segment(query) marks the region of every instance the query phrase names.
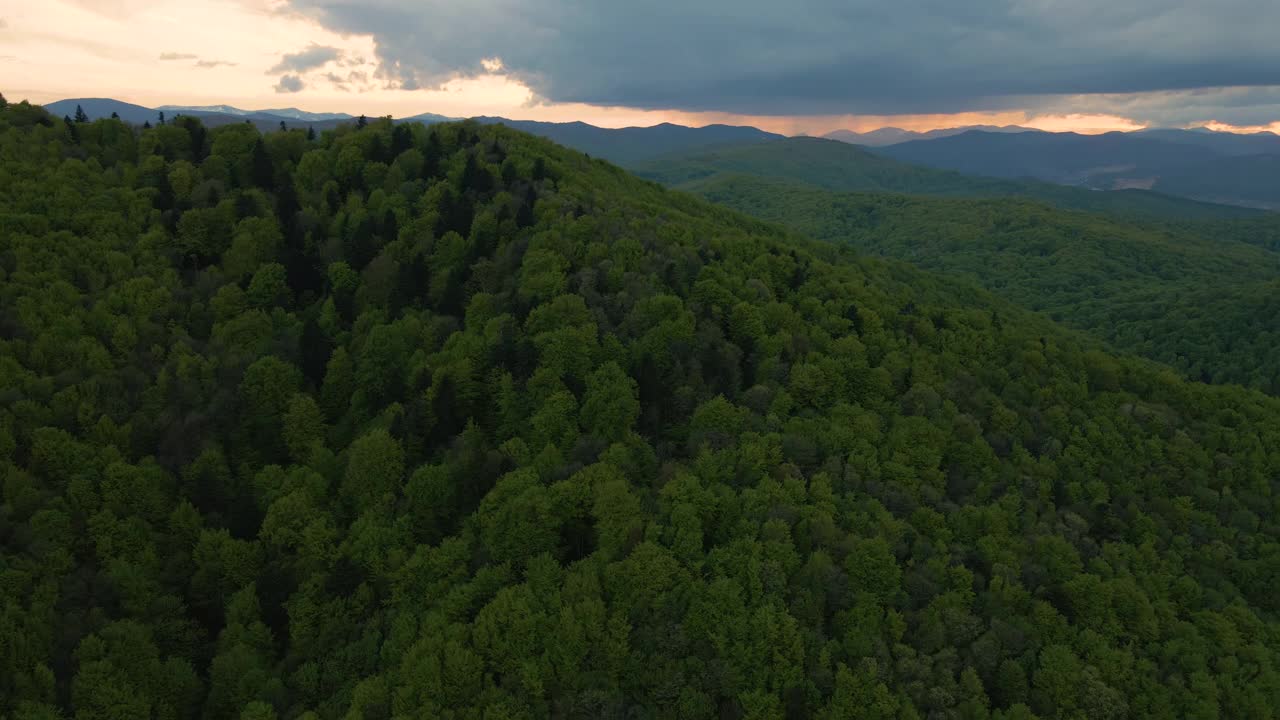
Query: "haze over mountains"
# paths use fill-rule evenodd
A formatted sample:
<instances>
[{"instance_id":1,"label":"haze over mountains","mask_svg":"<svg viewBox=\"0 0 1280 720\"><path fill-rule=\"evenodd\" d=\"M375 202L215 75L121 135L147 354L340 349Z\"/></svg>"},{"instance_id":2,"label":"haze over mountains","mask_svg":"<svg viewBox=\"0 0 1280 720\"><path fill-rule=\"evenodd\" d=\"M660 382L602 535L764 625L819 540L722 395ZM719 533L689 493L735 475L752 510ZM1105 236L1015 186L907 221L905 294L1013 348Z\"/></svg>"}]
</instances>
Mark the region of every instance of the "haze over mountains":
<instances>
[{"instance_id":1,"label":"haze over mountains","mask_svg":"<svg viewBox=\"0 0 1280 720\"><path fill-rule=\"evenodd\" d=\"M1266 208L1280 207L1280 136L1270 133L1247 135L1197 130L1162 129L1090 136L1073 133L997 133L974 131L932 140L916 140L875 149L877 153L903 161L978 175L1011 178L1025 177L1104 190L1139 188L1205 200Z\"/></svg>"},{"instance_id":2,"label":"haze over mountains","mask_svg":"<svg viewBox=\"0 0 1280 720\"><path fill-rule=\"evenodd\" d=\"M906 130L895 127L886 127L862 133L846 130L837 130L827 133L823 137L844 142L874 147L891 145L914 140L925 140L952 136L973 131L1008 133L1042 132L1033 128L1012 125L1008 126L974 125L949 128L942 128L922 132Z\"/></svg>"},{"instance_id":3,"label":"haze over mountains","mask_svg":"<svg viewBox=\"0 0 1280 720\"><path fill-rule=\"evenodd\" d=\"M820 138L797 137L770 141L698 148L664 155L631 167L637 174L679 189L695 189L710 180L733 175L747 175L793 181L830 191L884 192L951 197L1022 197L1039 200L1066 209L1113 213L1128 217L1197 219L1242 217L1258 214L1257 210L1231 205L1208 203L1137 189L1103 192L1033 179L988 177L912 164L881 155L868 148Z\"/></svg>"}]
</instances>

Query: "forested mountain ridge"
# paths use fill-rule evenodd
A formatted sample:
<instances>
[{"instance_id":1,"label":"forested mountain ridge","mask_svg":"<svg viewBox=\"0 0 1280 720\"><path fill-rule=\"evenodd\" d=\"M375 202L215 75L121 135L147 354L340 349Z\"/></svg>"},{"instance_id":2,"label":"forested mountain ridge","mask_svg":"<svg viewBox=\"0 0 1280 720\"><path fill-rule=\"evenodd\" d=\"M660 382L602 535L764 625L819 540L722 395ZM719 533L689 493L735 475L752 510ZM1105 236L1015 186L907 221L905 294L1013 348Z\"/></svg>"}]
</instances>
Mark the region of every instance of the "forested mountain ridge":
<instances>
[{"instance_id":1,"label":"forested mountain ridge","mask_svg":"<svg viewBox=\"0 0 1280 720\"><path fill-rule=\"evenodd\" d=\"M1022 133L1023 132L1043 132L1032 128L1011 125L1005 126L976 125L947 128L942 128L926 131L911 131L893 127L885 127L867 132L855 132L847 130L837 130L826 133L822 137L847 143L874 147L892 145L913 140L937 139L972 131Z\"/></svg>"},{"instance_id":2,"label":"forested mountain ridge","mask_svg":"<svg viewBox=\"0 0 1280 720\"><path fill-rule=\"evenodd\" d=\"M949 197L1023 197L1043 201L1062 208L1106 213L1127 218L1159 220L1181 219L1188 220L1245 218L1262 214L1258 210L1203 202L1141 190L1099 191L1035 180L983 177L903 162L847 143L817 138L786 138L753 143L695 148L667 154L629 166L639 175L681 189L691 189L711 181L714 176L725 174L745 174L798 181L833 191L888 192Z\"/></svg>"},{"instance_id":3,"label":"forested mountain ridge","mask_svg":"<svg viewBox=\"0 0 1280 720\"><path fill-rule=\"evenodd\" d=\"M1280 136L1270 133L1240 134L1179 130L1084 135L1073 133L1000 133L972 132L930 140L917 140L875 149L877 153L911 163L981 175L1014 178L1028 177L1107 190L1138 187L1190 198L1270 209L1280 208Z\"/></svg>"},{"instance_id":4,"label":"forested mountain ridge","mask_svg":"<svg viewBox=\"0 0 1280 720\"><path fill-rule=\"evenodd\" d=\"M783 136L747 126L713 125L690 127L668 123L645 127L605 128L579 122L545 122L481 116L472 119L485 124L502 124L622 165L641 163L661 155L696 148L777 140ZM342 113L308 113L292 108L248 111L228 106L183 107L179 106L143 107L110 99L88 98L60 100L46 107L56 116L74 117L77 110L83 110L89 120L109 118L114 113L125 122L139 125L157 123L166 111L170 120L178 115L194 116L210 127L249 121L263 131L275 131L282 122L288 127L312 128L321 131L359 122L358 118ZM430 113L423 113L407 118L397 118L395 122L420 122L428 124L461 120Z\"/></svg>"},{"instance_id":5,"label":"forested mountain ridge","mask_svg":"<svg viewBox=\"0 0 1280 720\"><path fill-rule=\"evenodd\" d=\"M1032 201L1011 199L942 199L866 193L836 193L805 184L755 176L722 174L681 186L714 202L792 227L811 237L852 245L857 251L906 260L920 267L970 278L1020 305L1086 331L1120 349L1164 362L1196 381L1245 384L1275 394L1280 391L1280 326L1276 325L1280 258L1265 238L1280 237L1274 217L1215 222L1145 223L1053 209Z\"/></svg>"},{"instance_id":6,"label":"forested mountain ridge","mask_svg":"<svg viewBox=\"0 0 1280 720\"><path fill-rule=\"evenodd\" d=\"M1162 366L1100 353L1088 340L973 288L893 262L861 257L634 178L613 167L506 128L464 124L345 127L310 142L300 129L262 136L245 124L207 130L191 119L141 132L113 120L66 124L24 104L0 104L0 472L4 473L0 529L0 713L16 718L387 718L391 717L798 718L1271 717L1280 690L1278 629L1280 401L1249 391L1184 382Z\"/></svg>"}]
</instances>

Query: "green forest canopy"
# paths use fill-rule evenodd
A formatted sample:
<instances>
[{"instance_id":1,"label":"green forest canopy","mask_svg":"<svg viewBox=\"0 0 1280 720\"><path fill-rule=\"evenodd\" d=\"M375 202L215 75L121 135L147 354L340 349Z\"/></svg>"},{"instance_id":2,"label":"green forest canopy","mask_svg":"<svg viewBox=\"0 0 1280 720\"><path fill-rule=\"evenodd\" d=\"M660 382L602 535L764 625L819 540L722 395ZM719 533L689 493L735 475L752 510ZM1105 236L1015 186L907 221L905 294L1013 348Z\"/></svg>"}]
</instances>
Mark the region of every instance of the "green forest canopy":
<instances>
[{"instance_id":1,"label":"green forest canopy","mask_svg":"<svg viewBox=\"0 0 1280 720\"><path fill-rule=\"evenodd\" d=\"M247 125L206 130L190 118L141 132L113 120L70 124L21 103L0 109L0 590L0 715L20 720L63 718L970 718L1275 717L1278 652L1280 401L1256 392L1187 382L1160 365L1101 353L1093 341L956 280L808 241L506 128L469 124L343 127L311 143L300 129L263 136Z\"/></svg>"},{"instance_id":2,"label":"green forest canopy","mask_svg":"<svg viewBox=\"0 0 1280 720\"><path fill-rule=\"evenodd\" d=\"M926 269L964 276L1015 302L1090 333L1117 348L1158 360L1199 381L1246 384L1277 395L1280 389L1280 257L1266 242L1273 217L1228 221L1140 222L1054 209L1033 201L1010 199L942 199L866 193L837 193L792 181L726 173L684 185L686 189L718 203L788 226L813 237L850 245L858 251L902 259Z\"/></svg>"}]
</instances>

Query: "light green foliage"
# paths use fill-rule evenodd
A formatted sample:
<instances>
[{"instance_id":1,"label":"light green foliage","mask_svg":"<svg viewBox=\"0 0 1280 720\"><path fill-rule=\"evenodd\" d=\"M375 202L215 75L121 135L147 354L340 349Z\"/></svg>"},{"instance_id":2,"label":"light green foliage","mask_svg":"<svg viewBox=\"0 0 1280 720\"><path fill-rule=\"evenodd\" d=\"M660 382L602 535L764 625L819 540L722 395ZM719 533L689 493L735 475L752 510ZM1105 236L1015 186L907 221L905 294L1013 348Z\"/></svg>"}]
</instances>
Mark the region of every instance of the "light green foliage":
<instances>
[{"instance_id":1,"label":"light green foliage","mask_svg":"<svg viewBox=\"0 0 1280 720\"><path fill-rule=\"evenodd\" d=\"M588 377L585 397L580 412L584 430L595 433L607 440L620 440L630 431L640 414L640 406L636 393L636 382L613 361L602 366Z\"/></svg>"},{"instance_id":2,"label":"light green foliage","mask_svg":"<svg viewBox=\"0 0 1280 720\"><path fill-rule=\"evenodd\" d=\"M365 508L387 496L397 492L404 472L404 453L398 441L385 430L375 430L355 441L349 448L346 471L342 483L342 494L358 508Z\"/></svg>"},{"instance_id":3,"label":"light green foliage","mask_svg":"<svg viewBox=\"0 0 1280 720\"><path fill-rule=\"evenodd\" d=\"M322 412L313 396L306 394L296 394L290 400L282 422L282 430L285 442L291 456L295 461L304 462L309 459L312 451L318 446L323 446L326 429Z\"/></svg>"}]
</instances>

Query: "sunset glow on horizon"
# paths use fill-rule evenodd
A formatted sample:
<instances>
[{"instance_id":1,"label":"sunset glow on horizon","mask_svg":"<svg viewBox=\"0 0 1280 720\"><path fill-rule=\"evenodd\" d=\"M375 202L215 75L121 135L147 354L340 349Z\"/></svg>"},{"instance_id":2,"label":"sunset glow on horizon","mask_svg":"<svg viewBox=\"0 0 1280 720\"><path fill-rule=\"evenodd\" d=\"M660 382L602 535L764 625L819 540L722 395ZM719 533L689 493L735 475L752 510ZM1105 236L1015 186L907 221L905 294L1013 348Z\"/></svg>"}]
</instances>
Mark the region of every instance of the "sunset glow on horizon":
<instances>
[{"instance_id":1,"label":"sunset glow on horizon","mask_svg":"<svg viewBox=\"0 0 1280 720\"><path fill-rule=\"evenodd\" d=\"M666 123L698 126L716 123L753 126L778 133L819 135L841 129L862 132L888 127L919 131L974 125L1015 125L1049 131L1091 133L1138 130L1151 125L1120 114L1028 109L926 114L872 115L855 113L822 115L760 114L654 109L545 101L504 69L499 52L468 75L459 75L436 89L402 89L379 68L376 42L372 36L336 33L299 14L285 10L280 0L190 0L160 4L146 0L50 0L36 4L0 0L0 90L10 99L45 103L67 98L108 97L145 106L226 104L248 109L295 107L309 111L405 117L429 112L454 117L498 115L514 119L562 122L578 120L605 128ZM1211 129L1237 131L1280 130L1280 122L1242 127L1215 120L1205 123Z\"/></svg>"}]
</instances>

